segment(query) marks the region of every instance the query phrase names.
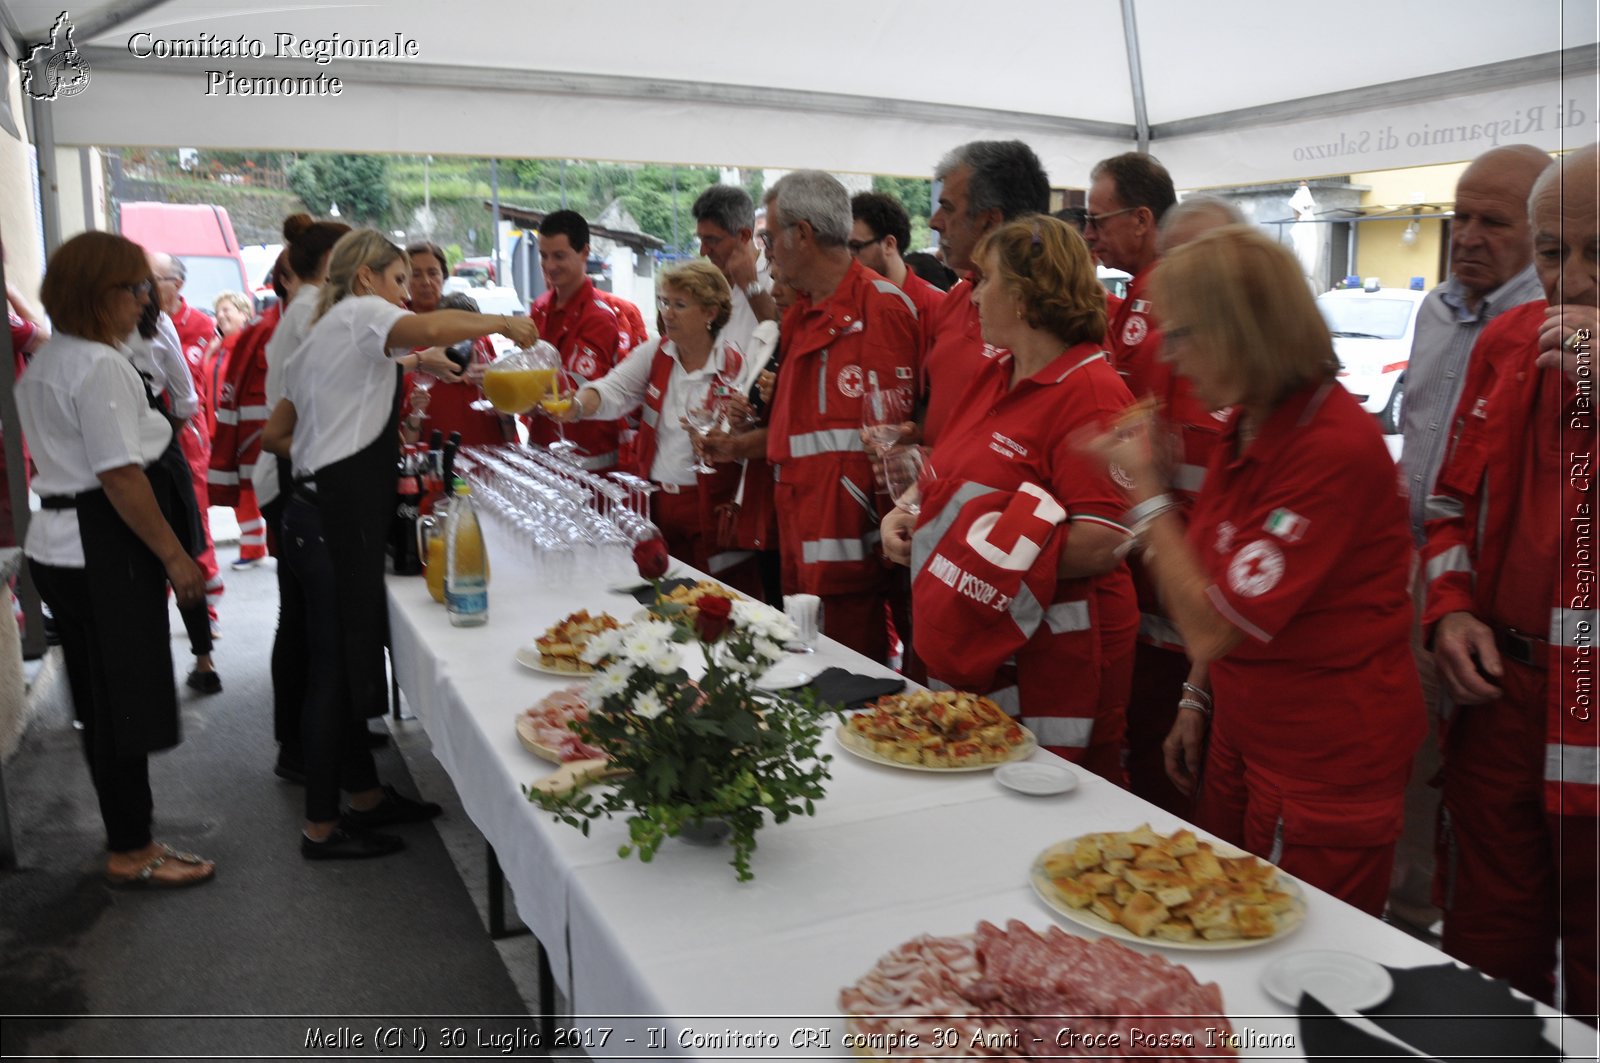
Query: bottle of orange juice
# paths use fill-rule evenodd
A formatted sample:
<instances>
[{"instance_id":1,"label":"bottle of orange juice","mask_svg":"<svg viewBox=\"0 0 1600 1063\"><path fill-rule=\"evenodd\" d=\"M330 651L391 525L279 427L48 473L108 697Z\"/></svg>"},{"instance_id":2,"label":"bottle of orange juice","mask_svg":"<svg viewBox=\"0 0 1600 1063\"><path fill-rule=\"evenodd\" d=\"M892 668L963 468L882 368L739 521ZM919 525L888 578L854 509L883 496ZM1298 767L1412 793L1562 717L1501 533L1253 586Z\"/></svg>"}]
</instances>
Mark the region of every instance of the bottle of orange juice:
<instances>
[{"instance_id":1,"label":"bottle of orange juice","mask_svg":"<svg viewBox=\"0 0 1600 1063\"><path fill-rule=\"evenodd\" d=\"M445 600L451 624L455 626L479 626L488 622L488 579L487 554L480 526L467 484L458 480L446 522L446 530L444 538Z\"/></svg>"}]
</instances>

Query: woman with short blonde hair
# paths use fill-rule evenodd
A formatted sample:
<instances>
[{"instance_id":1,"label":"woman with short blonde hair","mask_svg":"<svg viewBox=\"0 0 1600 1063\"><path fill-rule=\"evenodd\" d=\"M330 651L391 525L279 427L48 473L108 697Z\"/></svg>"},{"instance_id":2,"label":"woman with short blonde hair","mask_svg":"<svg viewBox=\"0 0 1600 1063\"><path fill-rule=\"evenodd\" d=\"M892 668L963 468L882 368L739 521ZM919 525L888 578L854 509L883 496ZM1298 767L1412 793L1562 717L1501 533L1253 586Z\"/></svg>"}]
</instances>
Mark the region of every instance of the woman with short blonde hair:
<instances>
[{"instance_id":1,"label":"woman with short blonde hair","mask_svg":"<svg viewBox=\"0 0 1600 1063\"><path fill-rule=\"evenodd\" d=\"M1181 791L1195 794L1194 822L1375 916L1384 909L1411 761L1425 730L1420 688L1410 649L1409 530L1393 464L1375 420L1337 382L1331 340L1291 253L1251 227L1228 225L1173 250L1156 268L1151 288L1163 310L1164 354L1226 425L1187 523L1171 490L1158 411L1146 410L1095 442L1097 451L1124 475L1131 507L1125 518L1187 648L1192 667L1165 747L1167 770Z\"/></svg>"}]
</instances>

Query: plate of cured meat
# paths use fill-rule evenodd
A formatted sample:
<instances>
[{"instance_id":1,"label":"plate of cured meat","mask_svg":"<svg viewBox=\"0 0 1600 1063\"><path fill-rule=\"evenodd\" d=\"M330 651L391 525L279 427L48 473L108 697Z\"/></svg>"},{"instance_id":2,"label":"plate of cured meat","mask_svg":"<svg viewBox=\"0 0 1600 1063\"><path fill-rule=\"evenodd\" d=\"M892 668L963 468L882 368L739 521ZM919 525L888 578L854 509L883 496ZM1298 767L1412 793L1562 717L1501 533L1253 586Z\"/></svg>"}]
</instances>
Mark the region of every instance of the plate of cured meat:
<instances>
[{"instance_id":1,"label":"plate of cured meat","mask_svg":"<svg viewBox=\"0 0 1600 1063\"><path fill-rule=\"evenodd\" d=\"M1030 871L1030 883L1043 901L1064 917L1105 935L1165 948L1211 950L1247 948L1277 940L1298 928L1305 921L1306 903L1298 884L1270 863L1224 843L1202 840L1186 829L1164 836L1144 824L1130 831L1087 834L1052 845L1039 854Z\"/></svg>"},{"instance_id":2,"label":"plate of cured meat","mask_svg":"<svg viewBox=\"0 0 1600 1063\"><path fill-rule=\"evenodd\" d=\"M1217 984L1199 982L1188 968L1159 955L1138 953L1110 939L1088 941L1053 925L1041 933L1014 919L1003 928L981 921L972 933L942 937L924 935L905 942L881 957L866 975L840 992L838 1004L845 1017L849 1045L859 1055L877 1057L909 1056L922 1058L1110 1055L1122 1058L1232 1057L1232 1031Z\"/></svg>"},{"instance_id":3,"label":"plate of cured meat","mask_svg":"<svg viewBox=\"0 0 1600 1063\"><path fill-rule=\"evenodd\" d=\"M836 732L840 743L849 753L876 763L917 771L954 772L988 771L1003 763L1027 759L1038 747L1033 734L1010 717L990 699L972 693L920 691L885 696L843 721Z\"/></svg>"},{"instance_id":4,"label":"plate of cured meat","mask_svg":"<svg viewBox=\"0 0 1600 1063\"><path fill-rule=\"evenodd\" d=\"M517 717L517 734L524 747L541 758L556 763L606 758L603 751L584 742L568 725L588 719L589 707L583 696L584 686L575 686L558 691L544 698Z\"/></svg>"}]
</instances>

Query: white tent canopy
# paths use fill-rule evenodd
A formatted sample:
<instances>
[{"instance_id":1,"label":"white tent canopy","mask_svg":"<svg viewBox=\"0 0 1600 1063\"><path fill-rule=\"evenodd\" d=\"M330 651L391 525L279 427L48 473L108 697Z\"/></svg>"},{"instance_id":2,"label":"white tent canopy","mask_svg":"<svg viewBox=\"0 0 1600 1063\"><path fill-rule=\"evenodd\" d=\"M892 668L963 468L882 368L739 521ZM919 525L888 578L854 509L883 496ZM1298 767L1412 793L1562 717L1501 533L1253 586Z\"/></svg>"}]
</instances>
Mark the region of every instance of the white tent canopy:
<instances>
[{"instance_id":1,"label":"white tent canopy","mask_svg":"<svg viewBox=\"0 0 1600 1063\"><path fill-rule=\"evenodd\" d=\"M1497 143L1529 142L1551 150L1595 140L1597 18L1594 0L1404 0L1378 8L1261 0L1062 0L1049 4L997 0L814 0L794 5L716 2L677 6L653 0L473 0L265 6L182 0L120 0L75 8L71 14L92 82L80 95L48 104L56 145L151 145L609 159L927 175L947 148L974 138L1022 138L1035 147L1057 185L1084 185L1094 160L1145 143L1186 187L1288 179L1467 159ZM273 78L339 77L340 95L224 96L207 71ZM415 55L316 62L284 52L285 39L327 41L415 42ZM47 40L62 0L0 0L14 41ZM194 48L242 40L263 57L195 56Z\"/></svg>"}]
</instances>

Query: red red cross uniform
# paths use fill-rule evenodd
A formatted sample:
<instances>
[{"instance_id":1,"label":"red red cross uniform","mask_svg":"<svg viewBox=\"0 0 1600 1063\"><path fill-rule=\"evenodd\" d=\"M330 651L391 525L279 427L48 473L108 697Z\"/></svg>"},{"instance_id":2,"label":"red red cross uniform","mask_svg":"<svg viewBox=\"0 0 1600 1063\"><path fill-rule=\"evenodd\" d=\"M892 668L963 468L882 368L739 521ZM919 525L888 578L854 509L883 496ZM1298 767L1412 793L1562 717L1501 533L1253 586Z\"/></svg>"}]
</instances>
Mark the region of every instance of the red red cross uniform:
<instances>
[{"instance_id":1,"label":"red red cross uniform","mask_svg":"<svg viewBox=\"0 0 1600 1063\"><path fill-rule=\"evenodd\" d=\"M1343 388L1330 381L1295 392L1267 418L1254 442L1237 458L1239 411L1232 415L1191 516L1189 538L1212 582L1206 590L1214 607L1246 636L1226 657L1211 664L1215 712L1195 822L1375 916L1384 909L1410 763L1426 729L1419 682L1409 647L1408 523L1393 464L1374 421Z\"/></svg>"},{"instance_id":2,"label":"red red cross uniform","mask_svg":"<svg viewBox=\"0 0 1600 1063\"><path fill-rule=\"evenodd\" d=\"M911 301L917 314L920 340L917 363L914 367L920 387L921 376L921 360L933 334L934 324L947 293L932 284L908 268L901 289Z\"/></svg>"},{"instance_id":3,"label":"red red cross uniform","mask_svg":"<svg viewBox=\"0 0 1600 1063\"><path fill-rule=\"evenodd\" d=\"M776 468L775 500L785 592L821 595L825 633L876 660L885 660L888 648L884 609L888 578L881 556L875 481L860 437L863 392L869 372L881 381L912 382L918 329L909 299L894 286L853 261L834 293L817 303L804 297L785 312L781 328L781 358L768 433L768 459Z\"/></svg>"},{"instance_id":4,"label":"red red cross uniform","mask_svg":"<svg viewBox=\"0 0 1600 1063\"><path fill-rule=\"evenodd\" d=\"M1133 399L1097 344L1079 344L1013 388L1010 353L980 357L965 391L930 458L939 478L970 482L1012 492L1024 483L1038 483L1067 510L1066 541L1074 528L1094 523L1122 531L1123 496L1110 476L1087 459L1075 442L1078 430L1109 425ZM1121 701L1104 713L1100 693L1105 661L1131 651L1132 618L1106 615L1106 605L1120 600L1131 615L1132 597L1099 594L1099 586L1128 585L1128 571L1122 566L1096 579L1059 580L1047 605L1046 621L1015 655L1013 667L998 681L1011 680L989 694L1037 734L1042 745L1111 779L1120 780ZM984 630L973 630L973 640L983 640Z\"/></svg>"},{"instance_id":5,"label":"red red cross uniform","mask_svg":"<svg viewBox=\"0 0 1600 1063\"><path fill-rule=\"evenodd\" d=\"M215 423L207 476L208 498L213 505L233 506L240 529L240 559L255 560L265 556L273 545L267 524L256 501L251 476L260 454L260 434L270 413L265 399L265 347L280 319L280 306L276 303L234 334L232 348L221 368L213 414Z\"/></svg>"},{"instance_id":6,"label":"red red cross uniform","mask_svg":"<svg viewBox=\"0 0 1600 1063\"><path fill-rule=\"evenodd\" d=\"M214 322L209 316L191 307L180 297L178 311L171 317L181 343L184 359L201 407L179 434L180 447L189 466L204 539L204 551L195 559L205 577L208 612L214 622L217 618L217 607L225 588L218 567L208 518L209 496L207 483L211 449L210 418L211 393L206 381L205 354L216 334Z\"/></svg>"},{"instance_id":7,"label":"red red cross uniform","mask_svg":"<svg viewBox=\"0 0 1600 1063\"><path fill-rule=\"evenodd\" d=\"M923 326L924 337L920 367L921 390L925 398L923 442L930 446L935 445L954 416L971 380L986 356L991 357L999 351L984 342L977 308L972 302L973 285L963 278L946 295Z\"/></svg>"},{"instance_id":8,"label":"red red cross uniform","mask_svg":"<svg viewBox=\"0 0 1600 1063\"><path fill-rule=\"evenodd\" d=\"M1132 791L1177 814L1188 815L1191 801L1177 790L1166 774L1162 745L1175 719L1182 683L1188 676L1190 666L1179 634L1142 564L1136 558L1131 565L1139 610L1139 640L1134 654L1127 717L1128 773ZM1179 463L1174 475L1173 491L1190 504L1199 490L1222 423L1194 399L1190 385L1161 358L1163 336L1148 291L1153 265L1132 277L1124 299L1108 302L1108 346L1114 364L1136 398L1152 397L1161 405L1163 417L1181 437Z\"/></svg>"},{"instance_id":9,"label":"red red cross uniform","mask_svg":"<svg viewBox=\"0 0 1600 1063\"><path fill-rule=\"evenodd\" d=\"M530 308L530 317L539 328L541 337L559 350L566 371L578 379L579 386L603 377L620 361L621 329L616 313L598 296L591 280L586 279L564 306L557 307L555 290L546 290ZM624 420L589 420L566 426L566 439L578 445L583 467L600 471L616 467L619 438ZM532 442L548 444L560 438L557 428L548 418L533 416L523 418Z\"/></svg>"},{"instance_id":10,"label":"red red cross uniform","mask_svg":"<svg viewBox=\"0 0 1600 1063\"><path fill-rule=\"evenodd\" d=\"M1553 996L1557 940L1561 941L1566 1011L1593 1016L1600 990L1596 977L1596 820L1600 799L1592 662L1596 635L1594 538L1595 510L1593 401L1558 370L1534 367L1546 306L1541 300L1508 311L1486 328L1472 352L1454 426L1454 442L1425 508L1427 539L1422 556L1427 589L1424 634L1431 644L1438 622L1451 612L1468 612L1494 629L1501 652L1503 696L1489 703L1456 707L1443 726L1444 782L1435 897L1445 912L1443 948L1547 1003Z\"/></svg>"}]
</instances>

